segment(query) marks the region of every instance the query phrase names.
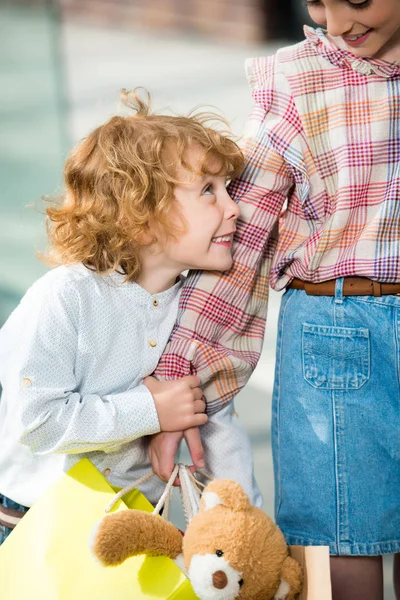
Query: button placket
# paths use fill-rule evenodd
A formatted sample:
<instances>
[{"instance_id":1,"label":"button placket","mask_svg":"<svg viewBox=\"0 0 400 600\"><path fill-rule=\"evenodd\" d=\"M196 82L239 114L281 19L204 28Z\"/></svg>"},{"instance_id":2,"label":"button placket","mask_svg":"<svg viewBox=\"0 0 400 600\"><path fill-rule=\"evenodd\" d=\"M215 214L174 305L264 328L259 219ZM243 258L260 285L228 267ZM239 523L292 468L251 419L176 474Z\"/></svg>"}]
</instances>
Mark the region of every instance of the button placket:
<instances>
[{"instance_id":1,"label":"button placket","mask_svg":"<svg viewBox=\"0 0 400 600\"><path fill-rule=\"evenodd\" d=\"M156 324L158 320L157 318L158 312L153 312L155 308L159 306L159 301L156 296L151 299L151 307L149 307L149 319L150 325L148 333L147 344L151 349L156 348L158 343L156 335L157 329Z\"/></svg>"}]
</instances>

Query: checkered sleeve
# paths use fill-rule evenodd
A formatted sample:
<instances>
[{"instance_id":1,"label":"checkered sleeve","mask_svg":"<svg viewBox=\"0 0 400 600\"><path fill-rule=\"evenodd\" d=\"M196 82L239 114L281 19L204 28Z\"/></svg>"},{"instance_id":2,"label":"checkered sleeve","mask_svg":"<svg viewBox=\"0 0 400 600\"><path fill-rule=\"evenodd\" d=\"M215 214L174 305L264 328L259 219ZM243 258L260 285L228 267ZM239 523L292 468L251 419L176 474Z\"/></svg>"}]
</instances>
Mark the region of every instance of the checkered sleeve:
<instances>
[{"instance_id":1,"label":"checkered sleeve","mask_svg":"<svg viewBox=\"0 0 400 600\"><path fill-rule=\"evenodd\" d=\"M247 72L255 103L246 127L243 142L246 164L242 174L230 184L230 194L239 203L241 211L233 248L233 265L230 271L223 273L195 271L190 272L181 295L178 319L169 342L155 373L160 379L173 379L190 374L198 374L207 402L207 410L211 414L221 409L244 386L258 362L262 347L267 309L269 271L277 240L277 221L283 205L294 182L293 173L283 154L288 142L278 137L291 132L290 98L278 92L274 93L274 58L247 61Z\"/></svg>"}]
</instances>

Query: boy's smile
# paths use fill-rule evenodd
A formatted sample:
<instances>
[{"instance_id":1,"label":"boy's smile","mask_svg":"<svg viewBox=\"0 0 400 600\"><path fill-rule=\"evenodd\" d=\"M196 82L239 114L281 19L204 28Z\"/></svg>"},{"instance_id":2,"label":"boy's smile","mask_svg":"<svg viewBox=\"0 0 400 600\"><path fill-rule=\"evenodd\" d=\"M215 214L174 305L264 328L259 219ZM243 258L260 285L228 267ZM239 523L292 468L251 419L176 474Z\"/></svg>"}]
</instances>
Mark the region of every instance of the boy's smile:
<instances>
[{"instance_id":1,"label":"boy's smile","mask_svg":"<svg viewBox=\"0 0 400 600\"><path fill-rule=\"evenodd\" d=\"M220 244L226 247L231 247L232 245L233 235L233 231L231 235L229 235L212 238L212 242L218 244Z\"/></svg>"},{"instance_id":2,"label":"boy's smile","mask_svg":"<svg viewBox=\"0 0 400 600\"><path fill-rule=\"evenodd\" d=\"M157 291L161 291L160 284L165 289L174 282L177 275L189 269L227 271L232 265L232 244L240 209L230 197L226 189L226 176L219 174L221 166L215 159L207 159L207 166L211 173L199 174L204 163L205 150L197 146L191 146L186 153L185 159L193 171L182 166L177 170L177 178L180 183L175 186L175 201L176 221L179 228L175 235L165 235L162 231L154 230L157 240L152 246L143 249L141 258L142 270L138 282L147 289L150 275L152 280L157 280Z\"/></svg>"},{"instance_id":3,"label":"boy's smile","mask_svg":"<svg viewBox=\"0 0 400 600\"><path fill-rule=\"evenodd\" d=\"M183 270L188 268L225 271L230 268L232 261L231 251L234 234L236 230L236 221L239 214L239 208L231 199L226 189L226 176L217 174L221 166L217 163L209 165L216 174L198 175L204 156L204 150L198 147L193 147L188 150L186 159L195 172L181 167L178 172L178 179L183 183L175 187L175 195L177 203L177 211L184 223L185 231L175 240L171 240L166 244L165 249L169 257L184 265Z\"/></svg>"}]
</instances>

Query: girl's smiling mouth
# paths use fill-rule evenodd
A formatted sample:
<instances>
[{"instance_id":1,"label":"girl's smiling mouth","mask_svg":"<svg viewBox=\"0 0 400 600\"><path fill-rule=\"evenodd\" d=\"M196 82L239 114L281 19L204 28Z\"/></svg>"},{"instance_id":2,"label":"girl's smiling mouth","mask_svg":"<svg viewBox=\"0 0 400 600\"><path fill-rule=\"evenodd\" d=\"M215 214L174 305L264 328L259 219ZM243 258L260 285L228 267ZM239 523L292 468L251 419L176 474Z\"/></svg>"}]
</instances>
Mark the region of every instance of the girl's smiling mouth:
<instances>
[{"instance_id":1,"label":"girl's smiling mouth","mask_svg":"<svg viewBox=\"0 0 400 600\"><path fill-rule=\"evenodd\" d=\"M370 34L373 30L372 27L365 32L361 34L356 35L342 36L342 38L345 42L348 45L354 47L360 46L365 43Z\"/></svg>"}]
</instances>

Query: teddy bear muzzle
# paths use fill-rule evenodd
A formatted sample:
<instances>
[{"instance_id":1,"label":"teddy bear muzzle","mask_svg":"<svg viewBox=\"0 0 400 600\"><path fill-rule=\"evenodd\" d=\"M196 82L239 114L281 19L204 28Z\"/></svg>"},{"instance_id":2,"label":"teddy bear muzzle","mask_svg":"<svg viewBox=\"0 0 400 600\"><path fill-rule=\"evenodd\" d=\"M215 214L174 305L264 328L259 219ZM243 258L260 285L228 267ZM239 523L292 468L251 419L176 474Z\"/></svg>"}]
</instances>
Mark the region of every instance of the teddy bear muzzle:
<instances>
[{"instance_id":1,"label":"teddy bear muzzle","mask_svg":"<svg viewBox=\"0 0 400 600\"><path fill-rule=\"evenodd\" d=\"M242 574L231 566L224 557L220 555L212 554L198 555L194 555L190 561L189 570L189 577L196 595L202 600L235 600L238 596L243 583Z\"/></svg>"}]
</instances>

